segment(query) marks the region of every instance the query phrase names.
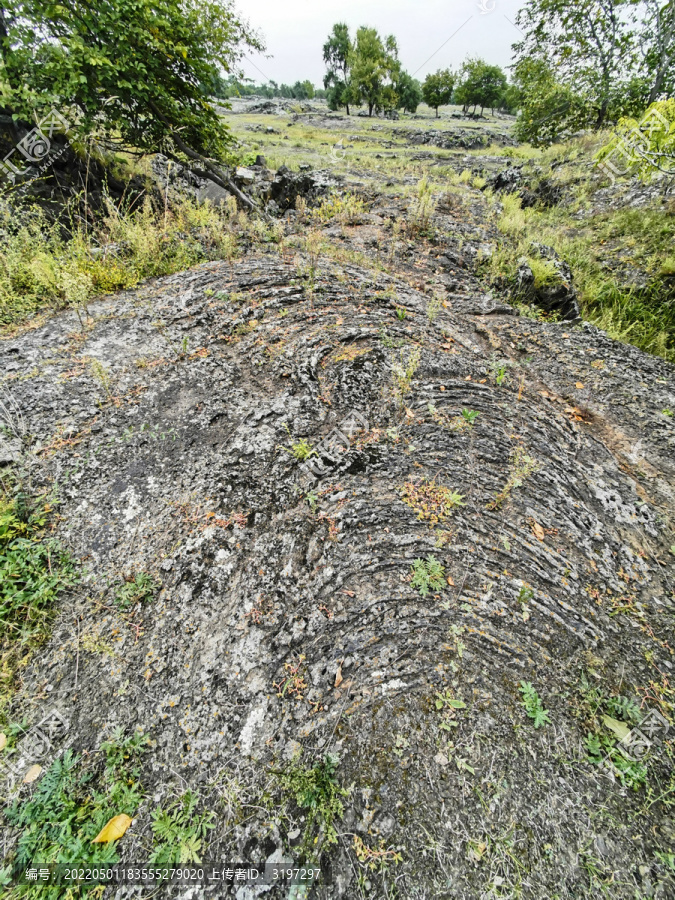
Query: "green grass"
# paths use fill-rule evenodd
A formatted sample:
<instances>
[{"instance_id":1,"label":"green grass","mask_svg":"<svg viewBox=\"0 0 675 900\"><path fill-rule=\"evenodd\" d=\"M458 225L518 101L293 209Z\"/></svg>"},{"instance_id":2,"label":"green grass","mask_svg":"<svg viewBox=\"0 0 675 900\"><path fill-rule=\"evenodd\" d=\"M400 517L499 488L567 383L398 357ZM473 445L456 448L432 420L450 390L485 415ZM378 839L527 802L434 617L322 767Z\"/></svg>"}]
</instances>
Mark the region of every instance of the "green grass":
<instances>
[{"instance_id":1,"label":"green grass","mask_svg":"<svg viewBox=\"0 0 675 900\"><path fill-rule=\"evenodd\" d=\"M282 802L286 804L292 799L303 813L305 821L303 838L300 850L300 858L303 863L314 862L323 848L337 843L338 837L336 823L345 815L342 799L349 796L350 790L341 787L336 776L339 758L336 754L327 753L320 762L311 767L302 766L299 755L282 770L274 770L272 774L282 795Z\"/></svg>"},{"instance_id":2,"label":"green grass","mask_svg":"<svg viewBox=\"0 0 675 900\"><path fill-rule=\"evenodd\" d=\"M67 241L58 225L49 223L40 209L29 207L13 212L0 204L0 328L14 327L40 312L72 307L82 311L93 296L136 286L144 278L175 273L210 258L233 258L237 252L236 231L241 224L234 205L230 204L223 210L188 200L175 201L163 213L157 213L148 200L141 209L119 211L109 204L107 214L89 228L74 226ZM93 251L112 245L116 250L105 255Z\"/></svg>"},{"instance_id":3,"label":"green grass","mask_svg":"<svg viewBox=\"0 0 675 900\"><path fill-rule=\"evenodd\" d=\"M576 156L567 148L566 157L570 161L554 171L556 179L568 185L572 202L548 209L534 208L521 209L521 200L513 193L496 199L503 206L496 220L499 229L508 239L483 266L483 270L503 282L514 283L518 257L527 256L538 287L555 280L552 268L546 261L532 259L529 245L536 240L552 247L571 267L584 318L592 322L616 339L675 362L675 287L667 280L673 268L672 249L675 239L675 217L662 209L646 208L617 209L591 215L588 196L591 190L591 183L583 164L585 154L580 151ZM647 284L643 287L634 287L612 271L620 266L627 277L634 270L645 272ZM548 162L554 156L548 151Z\"/></svg>"},{"instance_id":4,"label":"green grass","mask_svg":"<svg viewBox=\"0 0 675 900\"><path fill-rule=\"evenodd\" d=\"M114 600L115 604L119 609L124 610L128 609L138 602L145 603L150 601L161 584L146 572L139 572L134 577L127 580L116 590Z\"/></svg>"},{"instance_id":5,"label":"green grass","mask_svg":"<svg viewBox=\"0 0 675 900\"><path fill-rule=\"evenodd\" d=\"M142 799L140 783L140 757L147 739L139 733L124 739L120 728L109 741L102 744L99 752L80 757L68 750L50 766L27 799L17 800L3 812L10 827L19 831L19 839L13 854L0 872L0 882L6 886L3 895L8 900L19 898L38 900L45 897L68 896L74 898L87 897L90 893L100 897L101 890L98 886L86 885L48 889L34 884L9 885L10 878L38 862L43 865L68 863L81 867L99 866L118 862L117 842L93 844L92 840L113 816L124 814L133 817Z\"/></svg>"},{"instance_id":6,"label":"green grass","mask_svg":"<svg viewBox=\"0 0 675 900\"><path fill-rule=\"evenodd\" d=\"M0 715L8 700L17 669L26 662L32 651L46 640L56 609L56 602L60 594L76 582L75 567L57 542L48 536L47 523L51 508L45 500L29 502L22 493L13 497L0 495Z\"/></svg>"}]
</instances>

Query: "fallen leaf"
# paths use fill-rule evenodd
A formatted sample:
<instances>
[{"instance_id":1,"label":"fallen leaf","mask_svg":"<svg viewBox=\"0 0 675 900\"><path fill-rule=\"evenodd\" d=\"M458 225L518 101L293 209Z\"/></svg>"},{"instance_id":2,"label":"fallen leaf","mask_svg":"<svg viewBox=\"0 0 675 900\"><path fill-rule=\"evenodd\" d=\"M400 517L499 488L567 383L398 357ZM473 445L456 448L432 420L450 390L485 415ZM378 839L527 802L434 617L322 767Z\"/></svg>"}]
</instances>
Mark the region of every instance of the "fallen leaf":
<instances>
[{"instance_id":1,"label":"fallen leaf","mask_svg":"<svg viewBox=\"0 0 675 900\"><path fill-rule=\"evenodd\" d=\"M526 609L528 608L523 608L522 614L523 620L523 621L527 622L528 621L530 617L530 612Z\"/></svg>"},{"instance_id":2,"label":"fallen leaf","mask_svg":"<svg viewBox=\"0 0 675 900\"><path fill-rule=\"evenodd\" d=\"M121 838L131 824L132 820L127 814L121 814L111 818L101 831L92 841L92 843L107 843Z\"/></svg>"},{"instance_id":3,"label":"fallen leaf","mask_svg":"<svg viewBox=\"0 0 675 900\"><path fill-rule=\"evenodd\" d=\"M455 586L455 583L452 577L453 576L447 576L447 581L448 585L453 586Z\"/></svg>"},{"instance_id":4,"label":"fallen leaf","mask_svg":"<svg viewBox=\"0 0 675 900\"><path fill-rule=\"evenodd\" d=\"M6 735L4 733L0 733L0 750L4 749L6 745L7 741Z\"/></svg>"},{"instance_id":5,"label":"fallen leaf","mask_svg":"<svg viewBox=\"0 0 675 900\"><path fill-rule=\"evenodd\" d=\"M415 415L414 411L410 408L406 408L406 417L410 419L414 419Z\"/></svg>"},{"instance_id":6,"label":"fallen leaf","mask_svg":"<svg viewBox=\"0 0 675 900\"><path fill-rule=\"evenodd\" d=\"M342 593L351 597L355 596L355 592L350 590L346 590L346 589L342 591Z\"/></svg>"},{"instance_id":7,"label":"fallen leaf","mask_svg":"<svg viewBox=\"0 0 675 900\"><path fill-rule=\"evenodd\" d=\"M575 387L578 389L583 389L584 387L583 383L577 381Z\"/></svg>"},{"instance_id":8,"label":"fallen leaf","mask_svg":"<svg viewBox=\"0 0 675 900\"><path fill-rule=\"evenodd\" d=\"M465 381L469 381L472 380L472 376L471 375L467 375L469 376L466 376Z\"/></svg>"},{"instance_id":9,"label":"fallen leaf","mask_svg":"<svg viewBox=\"0 0 675 900\"><path fill-rule=\"evenodd\" d=\"M604 714L603 719L603 723L616 734L619 740L623 740L630 731L630 729L626 724Z\"/></svg>"},{"instance_id":10,"label":"fallen leaf","mask_svg":"<svg viewBox=\"0 0 675 900\"><path fill-rule=\"evenodd\" d=\"M442 384L439 388L440 391L444 392L445 390L445 386L442 386Z\"/></svg>"},{"instance_id":11,"label":"fallen leaf","mask_svg":"<svg viewBox=\"0 0 675 900\"><path fill-rule=\"evenodd\" d=\"M342 671L342 662L340 662L337 671L335 681L335 688L339 687L343 680Z\"/></svg>"},{"instance_id":12,"label":"fallen leaf","mask_svg":"<svg viewBox=\"0 0 675 900\"><path fill-rule=\"evenodd\" d=\"M23 783L28 784L33 783L39 776L42 770L42 766L35 764L29 768L25 775L23 779Z\"/></svg>"},{"instance_id":13,"label":"fallen leaf","mask_svg":"<svg viewBox=\"0 0 675 900\"><path fill-rule=\"evenodd\" d=\"M596 359L591 362L591 366L598 369L602 369L606 366L605 365L604 361L600 359Z\"/></svg>"},{"instance_id":14,"label":"fallen leaf","mask_svg":"<svg viewBox=\"0 0 675 900\"><path fill-rule=\"evenodd\" d=\"M537 539L543 542L545 537L545 533L543 527L536 522L532 522L532 528L533 532Z\"/></svg>"}]
</instances>

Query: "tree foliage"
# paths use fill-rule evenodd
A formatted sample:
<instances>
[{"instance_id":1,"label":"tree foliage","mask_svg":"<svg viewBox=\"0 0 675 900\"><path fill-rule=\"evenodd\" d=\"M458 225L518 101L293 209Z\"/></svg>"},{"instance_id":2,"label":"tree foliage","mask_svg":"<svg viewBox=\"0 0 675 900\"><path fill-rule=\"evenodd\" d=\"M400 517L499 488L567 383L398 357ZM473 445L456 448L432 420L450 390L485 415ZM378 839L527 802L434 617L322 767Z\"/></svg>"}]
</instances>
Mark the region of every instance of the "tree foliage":
<instances>
[{"instance_id":1,"label":"tree foliage","mask_svg":"<svg viewBox=\"0 0 675 900\"><path fill-rule=\"evenodd\" d=\"M675 177L675 98L652 103L646 112L640 119L628 117L620 119L609 142L598 151L596 158L606 172L613 178L628 174L634 174L644 180L650 180L653 176L662 175L668 176L665 182L666 192Z\"/></svg>"},{"instance_id":2,"label":"tree foliage","mask_svg":"<svg viewBox=\"0 0 675 900\"><path fill-rule=\"evenodd\" d=\"M398 48L395 36L389 35L383 40L376 29L363 26L357 30L356 39L351 56L351 93L355 102L367 104L369 116L384 109L395 109L398 103L396 87L401 70L398 54Z\"/></svg>"},{"instance_id":3,"label":"tree foliage","mask_svg":"<svg viewBox=\"0 0 675 900\"><path fill-rule=\"evenodd\" d=\"M527 132L541 144L556 138L556 125L561 133L569 130L571 125L600 128L606 123L627 116L636 116L656 99L672 95L675 84L675 1L670 0L580 0L572 4L564 0L529 0L518 14L517 23L524 33L524 40L514 45L517 72L527 65L533 69L537 64L549 70L550 77L531 81L530 87L544 91L538 97L523 95L531 126L538 119L529 115L535 107L552 109L563 96L561 115L549 114L541 134L536 128L521 128L521 136Z\"/></svg>"},{"instance_id":4,"label":"tree foliage","mask_svg":"<svg viewBox=\"0 0 675 900\"><path fill-rule=\"evenodd\" d=\"M489 107L493 110L501 105L507 85L507 79L501 68L495 65L491 65L478 58L473 59L469 58L462 66L460 76L460 82L456 89L455 94L456 101L462 104L464 108L481 106L481 115L484 108Z\"/></svg>"},{"instance_id":5,"label":"tree foliage","mask_svg":"<svg viewBox=\"0 0 675 900\"><path fill-rule=\"evenodd\" d=\"M60 111L82 135L95 133L99 139L151 152L161 149L169 155L184 154L200 160L225 158L231 139L228 129L205 98L202 86L214 80L221 70L232 71L246 48L264 49L261 40L235 13L231 0L63 0L6 0L0 11L0 47L3 59L0 74L0 105L17 120L30 121L51 108Z\"/></svg>"},{"instance_id":6,"label":"tree foliage","mask_svg":"<svg viewBox=\"0 0 675 900\"><path fill-rule=\"evenodd\" d=\"M344 23L335 23L332 31L323 47L323 58L327 68L324 78L324 87L328 90L327 97L329 108L336 110L345 105L347 114L349 116L350 92L350 70L353 51L353 47L348 26Z\"/></svg>"},{"instance_id":7,"label":"tree foliage","mask_svg":"<svg viewBox=\"0 0 675 900\"><path fill-rule=\"evenodd\" d=\"M455 84L455 75L448 69L444 69L436 72L427 76L422 86L422 95L426 104L430 107L435 109L437 118L439 107L450 104Z\"/></svg>"},{"instance_id":8,"label":"tree foliage","mask_svg":"<svg viewBox=\"0 0 675 900\"><path fill-rule=\"evenodd\" d=\"M407 112L411 113L415 113L423 98L422 89L419 82L411 76L406 71L401 71L396 86L396 90L398 98L398 104L397 108L401 108Z\"/></svg>"},{"instance_id":9,"label":"tree foliage","mask_svg":"<svg viewBox=\"0 0 675 900\"><path fill-rule=\"evenodd\" d=\"M514 133L518 140L531 142L533 146L547 145L567 133L571 133L587 125L591 112L583 98L569 87L558 82L551 67L541 58L525 57L518 62L514 70L514 87L518 97L519 115L514 127Z\"/></svg>"}]
</instances>

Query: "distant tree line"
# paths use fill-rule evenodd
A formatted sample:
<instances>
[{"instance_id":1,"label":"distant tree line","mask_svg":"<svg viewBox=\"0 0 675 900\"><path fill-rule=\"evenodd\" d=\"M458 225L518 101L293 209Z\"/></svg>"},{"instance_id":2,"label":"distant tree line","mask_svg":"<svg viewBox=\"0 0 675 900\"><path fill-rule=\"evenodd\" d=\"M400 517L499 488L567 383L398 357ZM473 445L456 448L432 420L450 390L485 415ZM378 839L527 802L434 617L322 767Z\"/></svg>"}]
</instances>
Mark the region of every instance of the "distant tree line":
<instances>
[{"instance_id":1,"label":"distant tree line","mask_svg":"<svg viewBox=\"0 0 675 900\"><path fill-rule=\"evenodd\" d=\"M513 45L514 57L510 81L503 69L478 58L466 59L456 72L448 68L429 74L421 84L404 70L399 59L397 42L393 34L382 38L375 28L360 27L353 38L346 23L336 23L323 47L326 99L332 110L344 108L349 115L353 106L366 106L369 116L399 109L414 113L422 100L436 111L451 103L461 105L464 111L504 110L518 115L515 132L520 139L545 145L560 135L584 128L599 128L645 110L653 101L672 99L675 86L675 0L528 0L516 18L524 39Z\"/></svg>"},{"instance_id":2,"label":"distant tree line","mask_svg":"<svg viewBox=\"0 0 675 900\"><path fill-rule=\"evenodd\" d=\"M349 115L351 106L367 106L369 115L401 109L414 114L422 100L436 110L454 101L468 111L471 106L474 112L478 108L509 109L516 95L508 92L507 78L503 70L480 59L468 59L455 74L448 68L428 75L422 84L403 69L398 56L398 44L393 34L382 38L375 28L359 27L353 40L345 23L336 23L323 48L323 55L326 66L324 85L329 106L333 109L344 108Z\"/></svg>"},{"instance_id":3,"label":"distant tree line","mask_svg":"<svg viewBox=\"0 0 675 900\"><path fill-rule=\"evenodd\" d=\"M229 99L235 97L243 97L258 96L270 99L277 98L283 98L299 100L325 99L327 92L322 89L316 89L311 80L297 81L292 85L282 83L280 84L273 80L257 85L253 81L240 79L234 76L224 77L217 75L207 84L201 86L206 95L223 99Z\"/></svg>"}]
</instances>

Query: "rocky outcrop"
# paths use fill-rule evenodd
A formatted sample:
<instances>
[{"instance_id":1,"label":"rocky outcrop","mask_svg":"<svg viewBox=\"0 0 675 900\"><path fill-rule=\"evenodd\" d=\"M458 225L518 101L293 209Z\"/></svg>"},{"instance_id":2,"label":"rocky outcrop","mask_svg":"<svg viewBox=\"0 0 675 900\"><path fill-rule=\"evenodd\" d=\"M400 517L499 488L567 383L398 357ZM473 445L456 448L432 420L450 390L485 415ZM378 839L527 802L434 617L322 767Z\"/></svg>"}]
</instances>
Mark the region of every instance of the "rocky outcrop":
<instances>
[{"instance_id":1,"label":"rocky outcrop","mask_svg":"<svg viewBox=\"0 0 675 900\"><path fill-rule=\"evenodd\" d=\"M573 285L573 277L569 265L561 259L554 249L538 243L533 243L530 248L530 253L536 258L549 261L551 270L544 281L538 282L527 257L522 257L518 263L514 293L517 299L523 302L536 305L546 312L557 314L562 321L578 324L582 320L577 295Z\"/></svg>"},{"instance_id":2,"label":"rocky outcrop","mask_svg":"<svg viewBox=\"0 0 675 900\"><path fill-rule=\"evenodd\" d=\"M316 900L391 895L393 881L401 897L523 896L536 900L596 900L598 871L617 900L673 896L662 858L675 839L671 814L660 796L671 779L668 743L654 735L644 770L654 793L630 789L590 759L589 733L622 715L621 697L630 698L639 717L669 709L674 640L672 526L675 480L674 367L589 327L520 318L501 300L487 297L465 260L480 227L455 211L434 220L441 238L455 227L463 245L398 244L388 217L340 231L336 252L313 260L256 249L236 262L211 262L92 304L85 329L70 311L0 341L0 368L26 422L21 453L32 458L35 486L58 484L57 537L68 546L85 579L61 604L52 639L35 655L10 713L12 721L38 722L52 708L68 716L69 730L41 761L45 768L67 747L92 755L116 726L150 736L140 776L147 799L117 849L124 863L141 864L152 842L152 812L189 787L215 818L199 852L203 862L309 861L322 869ZM337 844L327 844L297 792L279 789L278 774L294 764L300 750L304 766L339 756L336 775L346 792ZM123 614L114 605L114 584L145 571L162 584L153 600ZM551 720L535 728L522 699L529 683ZM223 888L163 887L166 897L221 897ZM289 206L297 176L277 173ZM383 272L381 248L405 258ZM443 292L437 270L454 272L454 289ZM421 576L429 560L439 567L435 581ZM260 895L289 897L289 887ZM25 798L35 785L12 786Z\"/></svg>"}]
</instances>

